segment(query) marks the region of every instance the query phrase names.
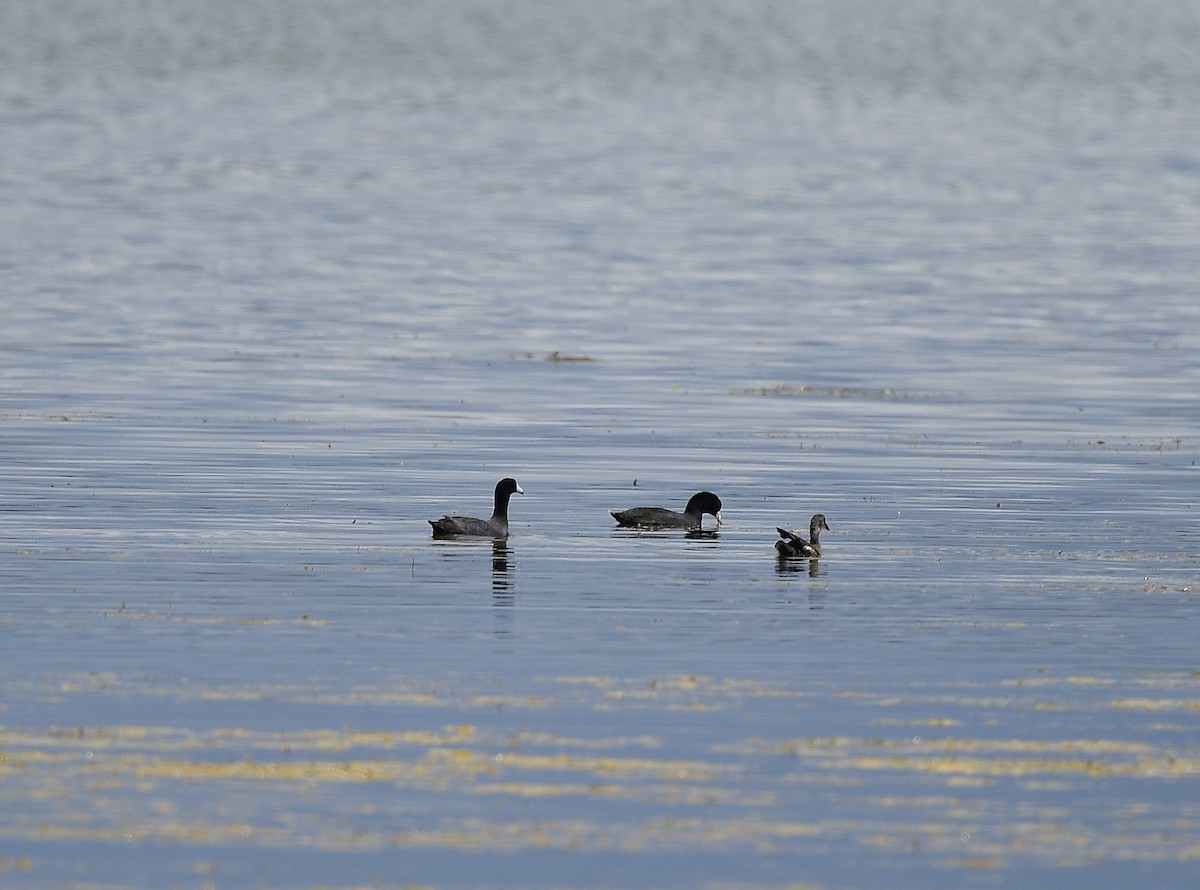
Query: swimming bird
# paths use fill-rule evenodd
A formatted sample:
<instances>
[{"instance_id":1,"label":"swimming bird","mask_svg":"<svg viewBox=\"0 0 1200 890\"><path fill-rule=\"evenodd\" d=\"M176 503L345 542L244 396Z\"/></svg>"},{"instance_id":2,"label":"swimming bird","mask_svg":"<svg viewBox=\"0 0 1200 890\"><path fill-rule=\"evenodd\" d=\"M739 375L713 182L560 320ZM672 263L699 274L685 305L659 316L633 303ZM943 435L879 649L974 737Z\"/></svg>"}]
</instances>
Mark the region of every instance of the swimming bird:
<instances>
[{"instance_id":1,"label":"swimming bird","mask_svg":"<svg viewBox=\"0 0 1200 890\"><path fill-rule=\"evenodd\" d=\"M620 526L654 529L664 529L673 528L696 529L702 527L702 516L707 513L714 516L720 526L722 504L719 498L711 492L703 491L691 497L682 513L659 507L637 507L621 511L609 511Z\"/></svg>"},{"instance_id":2,"label":"swimming bird","mask_svg":"<svg viewBox=\"0 0 1200 890\"><path fill-rule=\"evenodd\" d=\"M512 494L524 494L523 490L514 478L509 477L501 480L495 485L494 510L490 519L484 520L476 518L448 515L436 520L428 520L433 530L433 537L438 538L458 536L467 536L501 538L509 535L508 506Z\"/></svg>"},{"instance_id":3,"label":"swimming bird","mask_svg":"<svg viewBox=\"0 0 1200 890\"><path fill-rule=\"evenodd\" d=\"M775 547L781 557L788 558L815 558L820 557L822 552L819 538L820 530L830 530L824 515L819 513L812 516L809 527L809 541L794 532L777 527L781 539L775 542Z\"/></svg>"}]
</instances>

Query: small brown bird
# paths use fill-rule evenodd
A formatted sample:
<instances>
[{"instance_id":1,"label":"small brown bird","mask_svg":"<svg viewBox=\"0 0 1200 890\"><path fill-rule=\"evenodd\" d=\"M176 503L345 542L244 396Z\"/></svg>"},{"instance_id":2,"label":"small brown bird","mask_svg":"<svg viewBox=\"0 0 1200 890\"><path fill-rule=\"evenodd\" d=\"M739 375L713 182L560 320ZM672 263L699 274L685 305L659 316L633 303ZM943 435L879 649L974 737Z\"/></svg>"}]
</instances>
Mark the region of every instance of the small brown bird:
<instances>
[{"instance_id":1,"label":"small brown bird","mask_svg":"<svg viewBox=\"0 0 1200 890\"><path fill-rule=\"evenodd\" d=\"M776 528L781 538L774 543L780 557L787 558L815 558L820 557L822 553L819 536L821 530L829 530L824 514L814 514L810 521L808 541L797 533L781 528Z\"/></svg>"}]
</instances>

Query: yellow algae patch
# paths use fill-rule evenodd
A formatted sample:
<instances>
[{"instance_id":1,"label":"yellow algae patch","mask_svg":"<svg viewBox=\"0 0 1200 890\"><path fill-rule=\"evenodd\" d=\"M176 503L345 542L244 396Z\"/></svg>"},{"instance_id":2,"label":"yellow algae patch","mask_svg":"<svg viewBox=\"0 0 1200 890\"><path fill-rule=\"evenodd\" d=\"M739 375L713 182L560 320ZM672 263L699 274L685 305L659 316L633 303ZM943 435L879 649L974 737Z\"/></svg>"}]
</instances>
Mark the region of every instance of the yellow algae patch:
<instances>
[{"instance_id":1,"label":"yellow algae patch","mask_svg":"<svg viewBox=\"0 0 1200 890\"><path fill-rule=\"evenodd\" d=\"M768 820L751 818L707 819L670 817L642 823L626 843L632 843L632 849L711 846L725 847L734 845L747 844L763 849L769 849L778 843L799 838L813 838L838 834L849 825L857 827L857 823L823 821L805 822Z\"/></svg>"},{"instance_id":2,"label":"yellow algae patch","mask_svg":"<svg viewBox=\"0 0 1200 890\"><path fill-rule=\"evenodd\" d=\"M592 675L590 676L565 676L553 678L554 682L565 684L584 685L602 689L609 688L617 682L616 678L599 675Z\"/></svg>"},{"instance_id":3,"label":"yellow algae patch","mask_svg":"<svg viewBox=\"0 0 1200 890\"><path fill-rule=\"evenodd\" d=\"M698 806L725 805L752 808L770 807L779 801L773 792L749 792L709 785L694 786L678 785L623 785L611 783L494 782L490 783L476 783L471 790L477 794L499 794L530 798L570 796L587 796L650 802L663 805Z\"/></svg>"},{"instance_id":4,"label":"yellow algae patch","mask_svg":"<svg viewBox=\"0 0 1200 890\"><path fill-rule=\"evenodd\" d=\"M0 836L123 843L162 839L217 846L233 844L270 848L353 850L394 848L455 849L483 852L512 852L542 848L571 852L594 851L636 852L701 849L712 850L748 849L763 852L825 851L834 842L885 852L930 852L947 862L992 859L1007 863L1014 854L1057 863L1126 858L1148 861L1189 861L1174 838L1159 833L1129 836L1052 823L1022 822L1007 826L989 826L967 811L945 813L942 821L855 819L801 821L754 816L700 819L674 815L641 822L580 818L560 820L491 820L475 817L442 819L438 825L392 829L345 828L324 820L287 820L281 825L223 819L182 821L165 816L151 820L139 818L121 826L41 822L21 827L0 827ZM973 838L985 825L996 839L984 843ZM517 792L534 801L543 789L529 787ZM599 796L605 792L586 786L572 791Z\"/></svg>"},{"instance_id":5,"label":"yellow algae patch","mask_svg":"<svg viewBox=\"0 0 1200 890\"><path fill-rule=\"evenodd\" d=\"M954 787L965 788L963 787L974 788L983 787L987 785L987 780L981 777L961 776L952 776L947 779L947 785Z\"/></svg>"},{"instance_id":6,"label":"yellow algae patch","mask_svg":"<svg viewBox=\"0 0 1200 890\"><path fill-rule=\"evenodd\" d=\"M849 768L869 771L886 770L911 771L933 773L996 776L1020 776L1049 773L1067 773L1072 772L1091 775L1115 775L1118 771L1110 766L1087 760L1012 760L938 757L932 758L894 756L858 757L849 759L846 764Z\"/></svg>"},{"instance_id":7,"label":"yellow algae patch","mask_svg":"<svg viewBox=\"0 0 1200 890\"><path fill-rule=\"evenodd\" d=\"M533 709L548 708L551 704L550 700L542 696L524 696L489 694L473 695L468 701L472 705L499 709L508 706L514 706Z\"/></svg>"},{"instance_id":8,"label":"yellow algae patch","mask_svg":"<svg viewBox=\"0 0 1200 890\"><path fill-rule=\"evenodd\" d=\"M397 778L398 771L381 762L335 761L268 762L248 760L220 763L164 759L152 759L129 755L115 761L98 764L96 768L127 774L136 778L159 777L189 780L210 779L262 779L286 782L297 781L320 781L363 782Z\"/></svg>"},{"instance_id":9,"label":"yellow algae patch","mask_svg":"<svg viewBox=\"0 0 1200 890\"><path fill-rule=\"evenodd\" d=\"M520 731L507 734L508 747L526 744L537 746L573 747L593 749L603 749L636 747L654 749L662 747L664 743L661 738L650 736L618 737L585 739L568 737L552 733L529 731Z\"/></svg>"},{"instance_id":10,"label":"yellow algae patch","mask_svg":"<svg viewBox=\"0 0 1200 890\"><path fill-rule=\"evenodd\" d=\"M1160 699L1136 698L1113 700L1109 702L1110 707L1126 710L1158 711L1167 710L1200 710L1200 700Z\"/></svg>"},{"instance_id":11,"label":"yellow algae patch","mask_svg":"<svg viewBox=\"0 0 1200 890\"><path fill-rule=\"evenodd\" d=\"M622 792L619 786L611 784L528 783L477 783L472 790L479 794L498 794L532 798L542 797L575 796L617 797Z\"/></svg>"},{"instance_id":12,"label":"yellow algae patch","mask_svg":"<svg viewBox=\"0 0 1200 890\"><path fill-rule=\"evenodd\" d=\"M916 742L905 740L901 741L881 740L877 742L878 746L909 749L916 747L926 751L970 752L1072 753L1085 753L1095 755L1128 754L1152 755L1163 749L1149 744L1107 739L1069 739L1057 741L1011 739L924 738Z\"/></svg>"},{"instance_id":13,"label":"yellow algae patch","mask_svg":"<svg viewBox=\"0 0 1200 890\"><path fill-rule=\"evenodd\" d=\"M926 688L905 693L881 693L858 689L832 689L820 694L777 683L741 678L714 678L696 673L637 679L596 676L542 677L536 682L557 687L549 695L496 691L494 683L480 683L475 687L402 677L388 683L344 689L321 689L317 684L209 685L184 680L168 684L148 677L132 680L108 673L58 675L48 682L8 684L10 688L41 697L77 695L158 696L179 701L287 701L330 705L401 704L435 707L484 707L496 709L550 710L566 702L605 711L632 704L671 711L714 712L750 699L771 698L789 702L792 707L803 707L821 695L881 709L896 708L1026 710L1045 712L1080 709L1079 701L1015 696L1011 690L1060 687L1110 689L1117 681L1081 676L1057 679L1039 677L1000 681L996 692L970 692L970 685L930 693ZM1086 707L1108 706L1115 709L1186 713L1200 710L1200 681L1173 676L1126 682L1144 690L1197 693L1179 698L1146 695L1112 699L1108 703L1088 701ZM945 717L929 716L910 720L929 721L926 725L955 725ZM889 721L903 719L881 714L875 718L880 725L897 725ZM572 688L580 691L577 696L563 695Z\"/></svg>"},{"instance_id":14,"label":"yellow algae patch","mask_svg":"<svg viewBox=\"0 0 1200 890\"><path fill-rule=\"evenodd\" d=\"M1200 808L1178 783L1200 777L1200 747L1186 734L1200 685L1167 678L1161 686L1062 678L1029 691L967 683L883 691L827 689L816 694L776 684L689 674L631 680L607 677L539 678L533 687L512 689L492 680L402 678L348 689L297 684L224 686L153 677L130 680L107 674L56 675L16 682L25 696L168 697L178 701L284 701L325 706L290 709L328 724L284 730L127 725L0 729L1 838L93 840L119 846L149 838L221 846L345 850L405 848L507 852L537 849L628 852L731 849L809 854L864 850L873 855L923 855L949 869L989 871L1034 860L1055 865L1124 860L1186 862L1200 858ZM1120 724L1109 719L1120 706L1165 712L1178 726L1166 745L1145 742L1147 718L1129 714L1131 739L1096 737L1059 739L950 737L958 726L1024 727L1035 710L1088 710L1099 733ZM817 697L866 733L794 738L796 720L738 722L737 705L755 695L777 700L790 713ZM1105 778L1179 780L1159 798L1158 782L1110 782L1121 808L1095 793L1083 807L1072 793ZM342 726L345 703L382 705L365 727ZM653 720L654 713L680 709L730 713L731 719ZM599 723L595 710L645 711L649 718ZM521 708L519 719L496 719L495 709ZM525 821L480 817L518 813ZM583 726L573 736L548 730ZM565 705L565 715L536 713ZM1055 682L1066 705L1052 701ZM756 731L784 736L742 738ZM594 719L570 719L590 708ZM822 821L832 811L846 818Z\"/></svg>"},{"instance_id":15,"label":"yellow algae patch","mask_svg":"<svg viewBox=\"0 0 1200 890\"><path fill-rule=\"evenodd\" d=\"M118 676L113 673L75 673L63 676L59 684L59 691L67 693L90 692L101 691L119 682Z\"/></svg>"},{"instance_id":16,"label":"yellow algae patch","mask_svg":"<svg viewBox=\"0 0 1200 890\"><path fill-rule=\"evenodd\" d=\"M210 844L219 844L250 839L278 843L284 836L279 830L267 830L242 823L204 824L157 820L149 823L139 823L118 827L89 827L44 823L34 826L24 836L42 840L113 842L136 843L154 839Z\"/></svg>"},{"instance_id":17,"label":"yellow algae patch","mask_svg":"<svg viewBox=\"0 0 1200 890\"><path fill-rule=\"evenodd\" d=\"M292 618L203 615L188 614L166 611L133 610L122 607L118 610L104 613L104 618L118 618L125 621L160 622L172 622L197 625L274 626L284 625L318 627L329 625L329 620L318 619L305 615Z\"/></svg>"},{"instance_id":18,"label":"yellow algae patch","mask_svg":"<svg viewBox=\"0 0 1200 890\"><path fill-rule=\"evenodd\" d=\"M956 860L950 859L940 860L939 865L943 867L954 867L974 871L994 870L1002 866L1003 860L998 857L966 857Z\"/></svg>"},{"instance_id":19,"label":"yellow algae patch","mask_svg":"<svg viewBox=\"0 0 1200 890\"><path fill-rule=\"evenodd\" d=\"M854 767L863 769L896 768L928 772L1011 777L1068 774L1095 776L1153 777L1160 778L1197 774L1197 761L1181 761L1170 758L1140 760L1132 762L1105 762L1087 758L1035 758L1017 759L995 758L991 759L942 757L930 758L891 757L874 759L862 758L853 762Z\"/></svg>"},{"instance_id":20,"label":"yellow algae patch","mask_svg":"<svg viewBox=\"0 0 1200 890\"><path fill-rule=\"evenodd\" d=\"M279 786L381 782L413 787L459 787L460 791L548 796L552 787L562 794L588 793L618 782L632 782L623 795L632 798L680 803L740 802L747 805L769 805L772 793L735 792L711 784L741 771L741 767L692 759L603 756L593 754L524 752L511 748L480 750L475 728L461 724L439 733L322 731L269 734L230 728L199 734L152 727L108 727L64 733L2 733L0 740L14 748L4 767L9 774L18 769L36 782L39 774L46 780L25 791L31 799L41 795L61 796L84 782L93 793L104 789L115 794L125 787L148 791L161 780L191 782L263 782ZM347 758L239 756L235 759L182 757L181 752L198 749L215 753L224 750L283 753L412 750L412 758L358 756ZM502 778L513 773L589 777L593 780L556 782L542 778L532 782Z\"/></svg>"},{"instance_id":21,"label":"yellow algae patch","mask_svg":"<svg viewBox=\"0 0 1200 890\"><path fill-rule=\"evenodd\" d=\"M412 829L390 833L387 839L389 845L404 848L446 848L473 851L514 851L535 848L561 849L574 851L611 849L618 848L618 837L607 827L588 819L505 822L491 822L480 819L464 819L457 826L434 829Z\"/></svg>"},{"instance_id":22,"label":"yellow algae patch","mask_svg":"<svg viewBox=\"0 0 1200 890\"><path fill-rule=\"evenodd\" d=\"M797 699L811 696L810 694L754 679L728 678L717 680L704 675L685 674L632 680L601 676L570 676L553 678L553 683L591 687L614 699L643 700L678 697L692 698L698 696L729 697L763 697Z\"/></svg>"},{"instance_id":23,"label":"yellow algae patch","mask_svg":"<svg viewBox=\"0 0 1200 890\"><path fill-rule=\"evenodd\" d=\"M279 739L292 749L301 748L328 751L344 751L356 747L366 747L389 749L401 746L434 746L461 743L472 738L476 732L474 726L460 725L453 727L447 727L443 732L404 730L391 731L323 730L284 733Z\"/></svg>"},{"instance_id":24,"label":"yellow algae patch","mask_svg":"<svg viewBox=\"0 0 1200 890\"><path fill-rule=\"evenodd\" d=\"M467 818L456 826L438 829L416 829L392 833L389 840L393 846L418 848L447 847L476 851L511 851L533 848L547 848L586 852L602 851L641 852L664 849L724 848L745 845L764 851L795 840L832 836L846 827L843 823L773 822L753 819L707 820L684 818L667 818L632 824L599 823L588 819L511 822L499 823Z\"/></svg>"},{"instance_id":25,"label":"yellow algae patch","mask_svg":"<svg viewBox=\"0 0 1200 890\"><path fill-rule=\"evenodd\" d=\"M340 700L357 704L405 704L435 706L446 703L435 694L403 690L355 690L339 698ZM315 693L310 696L309 700L316 702L329 703L336 703L332 697Z\"/></svg>"},{"instance_id":26,"label":"yellow algae patch","mask_svg":"<svg viewBox=\"0 0 1200 890\"><path fill-rule=\"evenodd\" d=\"M1179 691L1198 694L1173 697L1132 696L1123 698L1078 700L1079 687L1093 687L1098 690L1114 688L1116 681L1082 677L1073 677L1068 679L1034 678L999 682L999 687L1031 691L1030 696L1020 697L1014 694L995 695L984 693L971 694L962 692L887 694L858 690L843 690L831 693L834 698L852 700L880 708L903 707L941 708L960 707L976 710L1026 710L1038 712L1054 712L1097 709L1105 707L1120 710L1169 711L1188 712L1200 710L1200 686L1190 680L1180 682L1177 678L1163 678L1161 682L1147 681L1124 684L1172 692ZM1071 688L1065 700L1045 695L1034 697L1032 691L1066 686Z\"/></svg>"},{"instance_id":27,"label":"yellow algae patch","mask_svg":"<svg viewBox=\"0 0 1200 890\"><path fill-rule=\"evenodd\" d=\"M598 775L651 776L663 776L674 779L686 778L692 781L709 781L720 774L736 771L735 767L717 765L695 760L663 760L648 758L629 758L582 756L562 754L524 754L507 751L500 753L486 753L463 748L430 750L430 757L448 764L457 769L479 772L494 772L501 767L535 770L548 770L593 773Z\"/></svg>"},{"instance_id":28,"label":"yellow algae patch","mask_svg":"<svg viewBox=\"0 0 1200 890\"><path fill-rule=\"evenodd\" d=\"M1010 752L1083 752L1095 754L1139 754L1148 755L1163 752L1162 748L1146 743L1104 739L1079 739L1056 741L1009 739L931 738L894 740L890 739L834 736L802 739L779 742L767 742L761 739L752 739L742 743L716 745L716 750L742 751L759 750L796 756L833 750L859 747L930 751L979 752L999 751Z\"/></svg>"},{"instance_id":29,"label":"yellow algae patch","mask_svg":"<svg viewBox=\"0 0 1200 890\"><path fill-rule=\"evenodd\" d=\"M841 737L768 743L761 740L713 746L716 751L775 754L812 761L821 771L866 772L885 770L982 777L1011 777L1065 774L1168 778L1200 775L1200 754L1164 749L1147 744L1109 740L1070 740L1058 741L962 739L897 740Z\"/></svg>"},{"instance_id":30,"label":"yellow algae patch","mask_svg":"<svg viewBox=\"0 0 1200 890\"><path fill-rule=\"evenodd\" d=\"M460 748L465 745L493 745L515 758L511 762L519 765L532 755L512 755L516 749L527 746L593 750L662 747L662 741L650 737L581 739L549 733L509 732L495 739L482 739L477 728L469 724L455 724L436 730L391 730L381 731L320 729L273 732L256 731L235 727L223 727L201 732L157 726L121 726L54 728L37 732L0 728L0 766L15 767L30 759L56 763L76 758L78 751L99 752L132 747L144 753L201 750L275 751L291 754L306 751L336 754L358 748L384 750L419 748ZM556 768L567 762L566 755L554 755L559 761ZM541 766L551 766L551 761L529 761Z\"/></svg>"},{"instance_id":31,"label":"yellow algae patch","mask_svg":"<svg viewBox=\"0 0 1200 890\"><path fill-rule=\"evenodd\" d=\"M701 675L679 675L634 682L610 680L603 678L566 678L563 682L591 685L603 693L603 698L594 702L593 707L599 710L612 710L621 705L642 703L668 711L701 713L721 710L733 703L749 698L779 698L797 701L807 696L800 692L755 680L729 679L717 680Z\"/></svg>"},{"instance_id":32,"label":"yellow algae patch","mask_svg":"<svg viewBox=\"0 0 1200 890\"><path fill-rule=\"evenodd\" d=\"M887 726L921 726L941 728L960 726L962 721L949 718L938 718L930 717L924 718L901 719L897 718L877 718L872 721L874 725Z\"/></svg>"},{"instance_id":33,"label":"yellow algae patch","mask_svg":"<svg viewBox=\"0 0 1200 890\"><path fill-rule=\"evenodd\" d=\"M1062 679L1063 683L1070 685L1097 686L1107 686L1114 685L1115 681L1110 678L1102 678L1091 676L1086 676L1072 675Z\"/></svg>"},{"instance_id":34,"label":"yellow algae patch","mask_svg":"<svg viewBox=\"0 0 1200 890\"><path fill-rule=\"evenodd\" d=\"M1061 677L1041 674L1037 676L1016 678L998 681L998 686L1019 688L1064 686L1073 687L1113 687L1119 685L1158 690L1189 690L1200 693L1200 672L1190 674L1173 674L1123 678L1119 680L1112 678L1087 675L1072 675Z\"/></svg>"}]
</instances>

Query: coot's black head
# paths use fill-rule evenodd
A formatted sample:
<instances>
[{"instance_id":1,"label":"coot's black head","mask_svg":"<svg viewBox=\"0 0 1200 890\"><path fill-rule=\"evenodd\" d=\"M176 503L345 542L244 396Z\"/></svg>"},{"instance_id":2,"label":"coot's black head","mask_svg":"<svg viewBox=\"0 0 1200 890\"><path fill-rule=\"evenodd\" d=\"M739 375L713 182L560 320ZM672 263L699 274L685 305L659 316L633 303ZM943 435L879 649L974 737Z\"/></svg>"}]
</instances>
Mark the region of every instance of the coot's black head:
<instances>
[{"instance_id":1,"label":"coot's black head","mask_svg":"<svg viewBox=\"0 0 1200 890\"><path fill-rule=\"evenodd\" d=\"M502 498L506 500L513 494L524 494L523 490L514 478L506 477L498 482L495 489L495 496L498 500Z\"/></svg>"},{"instance_id":2,"label":"coot's black head","mask_svg":"<svg viewBox=\"0 0 1200 890\"><path fill-rule=\"evenodd\" d=\"M692 496L685 509L685 513L696 515L710 514L716 518L719 526L721 522L722 501L713 492L703 491Z\"/></svg>"}]
</instances>

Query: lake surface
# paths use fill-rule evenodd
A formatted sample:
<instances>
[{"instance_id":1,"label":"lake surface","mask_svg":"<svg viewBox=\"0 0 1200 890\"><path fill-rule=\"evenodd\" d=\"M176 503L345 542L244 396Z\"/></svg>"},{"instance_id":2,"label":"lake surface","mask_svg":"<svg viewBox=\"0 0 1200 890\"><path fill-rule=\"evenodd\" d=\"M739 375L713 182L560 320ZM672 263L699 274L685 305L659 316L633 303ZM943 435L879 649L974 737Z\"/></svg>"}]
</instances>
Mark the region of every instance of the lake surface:
<instances>
[{"instance_id":1,"label":"lake surface","mask_svg":"<svg viewBox=\"0 0 1200 890\"><path fill-rule=\"evenodd\" d=\"M781 3L156 3L146 7L69 0L0 6L0 300L0 885L18 887L1188 887L1200 873L1200 64L1200 21L1193 3ZM607 510L683 503L702 488L722 497L724 524L693 534L616 530ZM432 541L427 520L452 511L487 516L496 479L518 478L508 541ZM829 518L821 561L777 562L775 527L802 528L816 511Z\"/></svg>"}]
</instances>

